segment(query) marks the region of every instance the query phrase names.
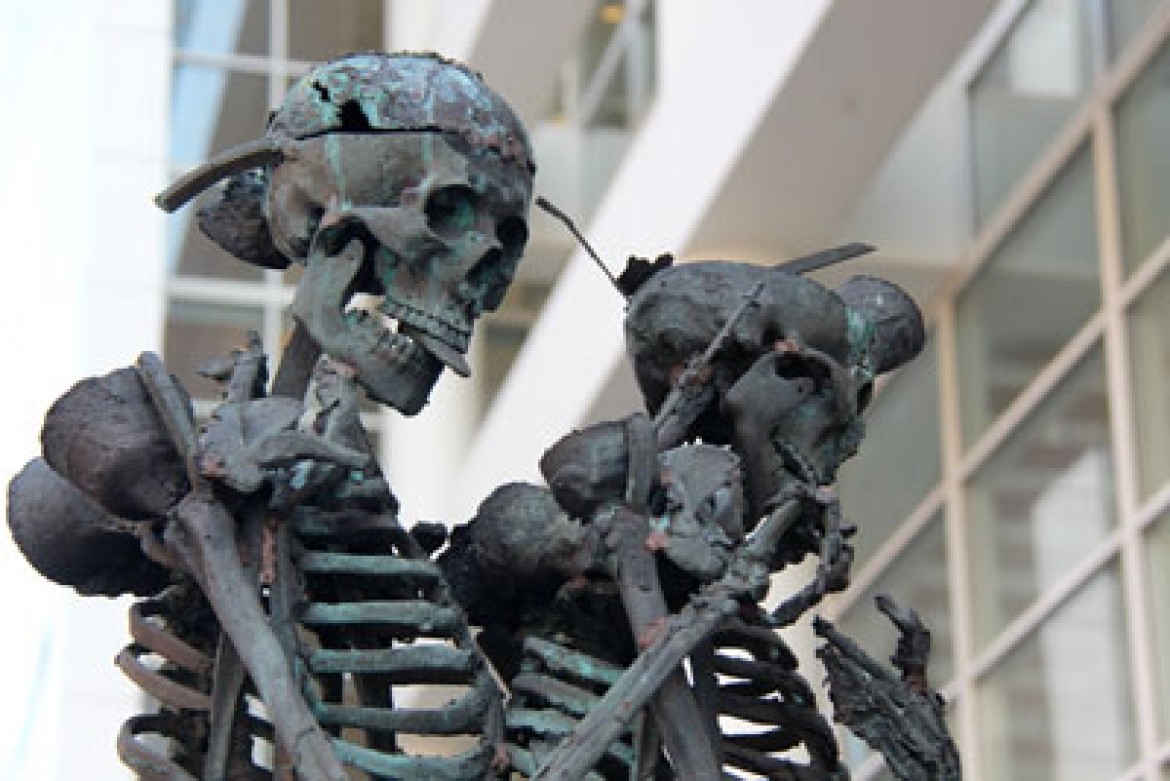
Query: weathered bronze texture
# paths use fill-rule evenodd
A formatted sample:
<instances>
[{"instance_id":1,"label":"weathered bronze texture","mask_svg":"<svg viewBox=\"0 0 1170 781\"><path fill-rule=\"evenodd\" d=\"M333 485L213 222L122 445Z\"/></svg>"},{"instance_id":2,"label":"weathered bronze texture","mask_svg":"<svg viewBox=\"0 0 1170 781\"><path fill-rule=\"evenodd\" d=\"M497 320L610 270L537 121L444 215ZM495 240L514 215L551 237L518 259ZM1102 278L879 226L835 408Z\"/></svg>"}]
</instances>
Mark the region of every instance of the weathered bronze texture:
<instances>
[{"instance_id":1,"label":"weathered bronze texture","mask_svg":"<svg viewBox=\"0 0 1170 781\"><path fill-rule=\"evenodd\" d=\"M931 640L929 632L914 609L899 607L885 595L877 597L877 605L900 632L896 655L891 660L901 677L876 662L853 641L822 618L814 622L815 631L828 642L818 652L828 674L836 719L884 755L888 768L901 781L957 781L961 776L958 751L948 732L945 720L945 704L940 696L929 687L926 676Z\"/></svg>"},{"instance_id":2,"label":"weathered bronze texture","mask_svg":"<svg viewBox=\"0 0 1170 781\"><path fill-rule=\"evenodd\" d=\"M234 257L269 269L304 266L291 309L295 327L272 382L258 336L204 369L222 388L222 403L198 423L186 392L151 353L134 366L80 382L48 411L42 454L10 483L9 527L33 567L84 594L145 596L130 612L131 641L116 664L159 704L156 712L130 718L117 738L120 757L143 778L213 781L344 781L352 777L468 781L515 773L534 779L714 779L748 774L777 779L842 781L848 777L831 730L780 631L848 584L851 529L829 487L840 464L857 450L874 378L914 358L924 339L919 310L896 285L865 276L831 291L800 274L869 250L850 244L772 268L717 261L672 266L670 256L631 264L613 283L628 300L627 346L648 410L570 433L551 446L539 463L547 485L509 484L494 491L465 526L399 525L397 501L378 465L359 415L361 394L409 416L421 411L443 369L469 374L466 354L476 319L501 304L524 249L535 167L526 133L506 103L469 69L435 55L363 53L325 63L296 84L259 139L223 153L179 180L156 200L169 211L222 182L199 212L199 227ZM958 778L956 754L925 676L930 637L913 612L880 604L903 633L892 676L827 624L819 623L837 718L883 752L900 779ZM771 575L812 555L818 563L812 580L765 610ZM357 293L378 299L368 311L352 306ZM426 754L409 751L412 735L429 741ZM746 733L728 726L730 717L758 725Z\"/></svg>"}]
</instances>

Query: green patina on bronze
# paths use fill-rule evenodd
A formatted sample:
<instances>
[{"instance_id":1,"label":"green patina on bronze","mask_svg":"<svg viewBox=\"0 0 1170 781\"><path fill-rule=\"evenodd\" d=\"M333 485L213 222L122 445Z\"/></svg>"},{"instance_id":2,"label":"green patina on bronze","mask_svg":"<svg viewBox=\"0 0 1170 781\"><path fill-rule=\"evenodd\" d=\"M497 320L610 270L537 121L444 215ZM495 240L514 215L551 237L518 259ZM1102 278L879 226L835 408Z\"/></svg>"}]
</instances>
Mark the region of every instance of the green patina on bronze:
<instances>
[{"instance_id":1,"label":"green patina on bronze","mask_svg":"<svg viewBox=\"0 0 1170 781\"><path fill-rule=\"evenodd\" d=\"M463 528L420 523L407 532L362 423L361 393L408 416L421 411L444 367L462 375L476 318L500 305L524 250L535 168L527 135L508 105L470 69L435 55L366 53L331 60L297 81L259 139L220 154L160 194L159 205L171 211L223 179L227 183L200 211L200 227L230 254L268 269L304 265L290 313L296 326L271 384L259 337L203 370L223 388L223 399L197 428L188 396L150 353L135 368L81 383L56 404L45 422L44 455L12 481L9 524L30 561L49 577L87 593L154 595L131 611L132 642L117 664L161 706L127 722L118 744L124 761L150 779L298 778L307 781L346 781L351 776L472 781L514 771L535 779L713 779L729 768L761 777L843 781L848 778L831 729L780 632L847 585L852 553L840 505L827 489L841 463L857 451L874 379L914 358L925 340L921 315L904 291L879 279L858 276L831 290L803 274L871 250L847 244L771 268L731 262L632 262L614 284L627 300L627 348L648 411L572 431L549 449L539 463L547 485L512 483L495 490ZM825 623L818 624L838 718L883 753L899 779L958 779L957 756L925 674L930 639L915 614L880 602L902 634L893 676ZM773 574L810 556L817 560L815 576L769 611L762 608ZM403 736L475 738L436 756L411 756L398 741ZM403 687L457 686L435 706L395 699ZM724 718L746 718L760 729L739 735ZM257 764L260 740L276 745L272 762ZM374 299L371 312L350 306L357 293ZM507 706L489 664L507 686Z\"/></svg>"}]
</instances>

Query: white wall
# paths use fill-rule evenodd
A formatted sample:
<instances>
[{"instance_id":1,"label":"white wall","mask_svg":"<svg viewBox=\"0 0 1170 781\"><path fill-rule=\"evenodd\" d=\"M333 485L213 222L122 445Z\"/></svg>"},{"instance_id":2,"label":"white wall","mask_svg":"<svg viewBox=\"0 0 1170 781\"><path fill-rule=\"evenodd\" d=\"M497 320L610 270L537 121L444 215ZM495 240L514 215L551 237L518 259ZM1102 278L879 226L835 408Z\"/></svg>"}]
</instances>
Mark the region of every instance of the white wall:
<instances>
[{"instance_id":1,"label":"white wall","mask_svg":"<svg viewBox=\"0 0 1170 781\"><path fill-rule=\"evenodd\" d=\"M0 474L10 476L39 451L38 434L45 408L77 379L131 363L139 350L159 348L162 312L162 220L149 201L165 178L163 135L169 71L169 4L148 0L104 0L92 2L0 0L0 93L7 104L0 130L0 218L4 229L6 298L0 313L9 376L0 389ZM36 575L15 550L7 534L0 534L0 588L8 599L9 629L0 648L7 702L0 712L0 777L10 781L84 778L93 781L130 777L114 756L115 731L135 707L134 692L113 667L113 656L126 641L125 606L99 599L84 600Z\"/></svg>"}]
</instances>

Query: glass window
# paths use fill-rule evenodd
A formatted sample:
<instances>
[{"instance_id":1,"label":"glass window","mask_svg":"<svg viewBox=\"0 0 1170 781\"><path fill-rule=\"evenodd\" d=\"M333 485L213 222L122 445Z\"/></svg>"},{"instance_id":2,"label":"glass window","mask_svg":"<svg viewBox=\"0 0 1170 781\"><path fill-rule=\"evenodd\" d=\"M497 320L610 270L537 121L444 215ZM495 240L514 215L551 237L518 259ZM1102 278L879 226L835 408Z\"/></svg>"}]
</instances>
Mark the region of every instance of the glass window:
<instances>
[{"instance_id":1,"label":"glass window","mask_svg":"<svg viewBox=\"0 0 1170 781\"><path fill-rule=\"evenodd\" d=\"M174 0L174 41L177 48L195 51L227 54L235 52L250 54L267 54L269 50L269 0Z\"/></svg>"},{"instance_id":2,"label":"glass window","mask_svg":"<svg viewBox=\"0 0 1170 781\"><path fill-rule=\"evenodd\" d=\"M1165 47L1117 105L1117 147L1120 185L1122 233L1126 266L1130 270L1138 268L1166 237L1170 224L1170 47Z\"/></svg>"},{"instance_id":3,"label":"glass window","mask_svg":"<svg viewBox=\"0 0 1170 781\"><path fill-rule=\"evenodd\" d=\"M972 562L975 632L979 648L985 647L1007 624L1100 544L1114 523L1114 490L1105 377L1099 348L1086 358L972 479L966 492L967 523Z\"/></svg>"},{"instance_id":4,"label":"glass window","mask_svg":"<svg viewBox=\"0 0 1170 781\"><path fill-rule=\"evenodd\" d=\"M944 522L939 514L917 536L878 579L859 598L838 623L840 629L853 638L874 658L883 662L893 655L898 636L895 626L875 607L874 598L880 594L890 595L899 606L915 609L932 633L932 651L929 672L932 685L939 688L953 677L953 641L951 627Z\"/></svg>"},{"instance_id":5,"label":"glass window","mask_svg":"<svg viewBox=\"0 0 1170 781\"><path fill-rule=\"evenodd\" d=\"M178 63L173 73L169 135L169 155L172 165L189 166L201 162L215 154L238 144L256 139L263 134L270 106L268 95L268 77L264 75L235 72L212 66Z\"/></svg>"},{"instance_id":6,"label":"glass window","mask_svg":"<svg viewBox=\"0 0 1170 781\"><path fill-rule=\"evenodd\" d=\"M315 0L289 0L289 54L293 59L320 62L348 53L367 50L379 50L384 48L383 0L335 0L325 3Z\"/></svg>"},{"instance_id":7,"label":"glass window","mask_svg":"<svg viewBox=\"0 0 1170 781\"><path fill-rule=\"evenodd\" d=\"M584 94L596 73L605 53L626 15L626 0L613 0L599 5L582 37L578 58L579 66L579 89Z\"/></svg>"},{"instance_id":8,"label":"glass window","mask_svg":"<svg viewBox=\"0 0 1170 781\"><path fill-rule=\"evenodd\" d=\"M1159 707L1161 714L1160 723L1163 737L1170 736L1170 512L1166 512L1151 526L1146 535L1146 555L1148 586L1157 671L1158 675L1157 690Z\"/></svg>"},{"instance_id":9,"label":"glass window","mask_svg":"<svg viewBox=\"0 0 1170 781\"><path fill-rule=\"evenodd\" d=\"M1135 408L1139 487L1143 498L1148 497L1170 479L1170 365L1170 274L1163 274L1138 300L1129 313L1128 322L1131 345L1130 357Z\"/></svg>"},{"instance_id":10,"label":"glass window","mask_svg":"<svg viewBox=\"0 0 1170 781\"><path fill-rule=\"evenodd\" d=\"M1135 727L1127 659L1126 632L1118 566L1114 564L1102 571L1002 661L978 685L976 690L982 760L985 778L1066 781L1099 781L1117 776L1135 759Z\"/></svg>"},{"instance_id":11,"label":"glass window","mask_svg":"<svg viewBox=\"0 0 1170 781\"><path fill-rule=\"evenodd\" d=\"M647 1L637 24L629 37L630 83L631 107L635 120L639 119L645 114L653 97L657 81L657 58L656 33L657 27L655 2Z\"/></svg>"},{"instance_id":12,"label":"glass window","mask_svg":"<svg viewBox=\"0 0 1170 781\"><path fill-rule=\"evenodd\" d=\"M962 426L965 440L972 443L1030 382L1100 305L1092 168L1087 148L1081 150L965 289L957 302L957 338Z\"/></svg>"},{"instance_id":13,"label":"glass window","mask_svg":"<svg viewBox=\"0 0 1170 781\"><path fill-rule=\"evenodd\" d=\"M172 300L168 301L164 332L164 351L167 367L193 397L219 399L221 386L199 374L197 370L214 360L229 355L232 350L245 346L247 331L252 330L262 333L263 315L259 308L242 307Z\"/></svg>"},{"instance_id":14,"label":"glass window","mask_svg":"<svg viewBox=\"0 0 1170 781\"><path fill-rule=\"evenodd\" d=\"M1088 29L1088 13L1086 0L1038 0L1021 17L969 89L972 122L974 198L977 222L982 225L1078 106L1091 83L1091 64Z\"/></svg>"},{"instance_id":15,"label":"glass window","mask_svg":"<svg viewBox=\"0 0 1170 781\"><path fill-rule=\"evenodd\" d=\"M617 128L627 128L633 124L630 108L629 52L622 50L616 65L605 84L596 108L588 118L588 127Z\"/></svg>"},{"instance_id":16,"label":"glass window","mask_svg":"<svg viewBox=\"0 0 1170 781\"><path fill-rule=\"evenodd\" d=\"M655 26L654 3L649 3L636 19L626 22L627 10L624 2L606 2L601 5L583 39L579 56L580 93L582 97L590 96L597 90L601 90L595 105L582 105L583 118L588 127L621 129L634 126L647 108L654 92L656 72ZM610 68L603 68L607 53L616 46L616 61Z\"/></svg>"},{"instance_id":17,"label":"glass window","mask_svg":"<svg viewBox=\"0 0 1170 781\"><path fill-rule=\"evenodd\" d=\"M1110 50L1111 57L1116 58L1143 27L1153 11L1163 0L1108 0L1105 4L1108 15Z\"/></svg>"},{"instance_id":18,"label":"glass window","mask_svg":"<svg viewBox=\"0 0 1170 781\"><path fill-rule=\"evenodd\" d=\"M898 371L876 399L866 415L866 434L857 455L842 466L837 487L845 517L860 529L854 540L857 564L867 561L940 480L941 470L936 350L932 339L919 357ZM903 465L896 479L891 480L890 464Z\"/></svg>"}]
</instances>

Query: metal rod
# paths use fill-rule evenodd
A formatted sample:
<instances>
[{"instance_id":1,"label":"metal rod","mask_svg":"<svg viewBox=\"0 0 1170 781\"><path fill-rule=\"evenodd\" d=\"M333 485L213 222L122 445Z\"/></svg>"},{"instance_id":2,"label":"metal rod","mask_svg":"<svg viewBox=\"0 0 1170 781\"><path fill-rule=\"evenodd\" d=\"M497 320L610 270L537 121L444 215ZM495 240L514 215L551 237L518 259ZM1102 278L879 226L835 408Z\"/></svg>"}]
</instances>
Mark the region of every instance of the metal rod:
<instances>
[{"instance_id":1,"label":"metal rod","mask_svg":"<svg viewBox=\"0 0 1170 781\"><path fill-rule=\"evenodd\" d=\"M549 201L542 196L538 196L535 201L537 206L562 222L602 271L613 286L623 297L628 298L622 290L616 279L588 242L575 226L571 219Z\"/></svg>"},{"instance_id":2,"label":"metal rod","mask_svg":"<svg viewBox=\"0 0 1170 781\"><path fill-rule=\"evenodd\" d=\"M870 245L862 243L852 243L823 250L782 263L774 267L775 270L793 274L802 274L817 270L873 252L875 248Z\"/></svg>"}]
</instances>

